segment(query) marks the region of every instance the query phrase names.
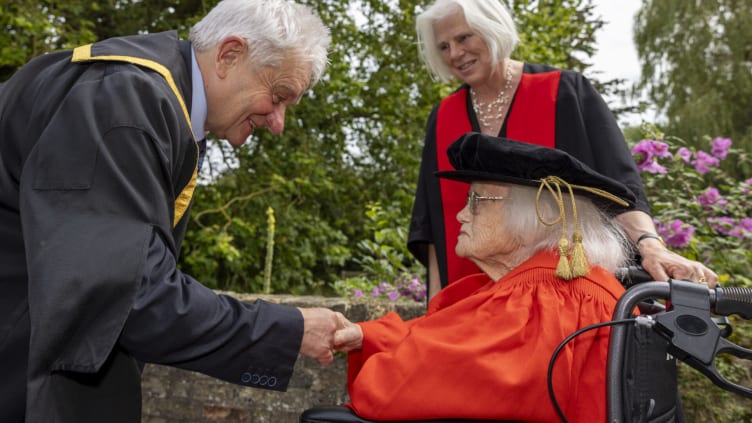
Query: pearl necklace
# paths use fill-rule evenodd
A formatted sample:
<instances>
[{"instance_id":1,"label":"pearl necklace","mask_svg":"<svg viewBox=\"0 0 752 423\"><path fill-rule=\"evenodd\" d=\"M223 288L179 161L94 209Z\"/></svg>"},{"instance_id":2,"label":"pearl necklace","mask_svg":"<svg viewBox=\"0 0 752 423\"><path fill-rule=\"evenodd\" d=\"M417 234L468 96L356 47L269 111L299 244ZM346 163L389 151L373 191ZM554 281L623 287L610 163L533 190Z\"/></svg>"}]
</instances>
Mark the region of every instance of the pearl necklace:
<instances>
[{"instance_id":1,"label":"pearl necklace","mask_svg":"<svg viewBox=\"0 0 752 423\"><path fill-rule=\"evenodd\" d=\"M498 94L497 98L487 104L478 101L478 96L476 91L471 86L470 90L472 105L479 122L483 128L492 128L497 124L504 114L504 108L511 100L508 94L512 86L512 77L511 60L507 62L505 75L506 83L504 89Z\"/></svg>"}]
</instances>

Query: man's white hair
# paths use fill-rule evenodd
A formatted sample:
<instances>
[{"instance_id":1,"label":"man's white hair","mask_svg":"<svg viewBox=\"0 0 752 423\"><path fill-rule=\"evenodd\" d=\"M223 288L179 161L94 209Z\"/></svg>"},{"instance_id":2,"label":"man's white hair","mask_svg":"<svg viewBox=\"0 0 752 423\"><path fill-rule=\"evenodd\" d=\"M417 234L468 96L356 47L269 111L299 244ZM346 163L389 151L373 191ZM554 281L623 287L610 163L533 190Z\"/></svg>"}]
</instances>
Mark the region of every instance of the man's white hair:
<instances>
[{"instance_id":1,"label":"man's white hair","mask_svg":"<svg viewBox=\"0 0 752 423\"><path fill-rule=\"evenodd\" d=\"M253 65L259 67L278 67L283 59L292 57L311 66L311 86L321 78L327 63L327 53L331 40L330 32L319 16L308 6L284 0L222 0L209 13L191 28L189 38L196 51L205 51L217 45L228 36L239 36L246 40L251 49L250 59Z\"/></svg>"}]
</instances>

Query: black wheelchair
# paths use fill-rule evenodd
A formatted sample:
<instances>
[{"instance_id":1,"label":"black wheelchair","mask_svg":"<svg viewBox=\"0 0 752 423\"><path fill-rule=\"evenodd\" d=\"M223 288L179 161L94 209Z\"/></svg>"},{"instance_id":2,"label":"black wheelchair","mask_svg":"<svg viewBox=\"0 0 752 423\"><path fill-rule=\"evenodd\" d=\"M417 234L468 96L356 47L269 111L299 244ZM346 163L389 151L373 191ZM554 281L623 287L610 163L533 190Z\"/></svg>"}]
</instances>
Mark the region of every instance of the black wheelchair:
<instances>
[{"instance_id":1,"label":"black wheelchair","mask_svg":"<svg viewBox=\"0 0 752 423\"><path fill-rule=\"evenodd\" d=\"M634 422L663 423L683 422L684 418L678 395L676 360L680 360L698 371L720 388L752 399L752 389L732 382L720 374L715 365L715 358L720 354L729 354L742 359L752 359L752 351L734 344L727 339L732 329L728 317L735 314L744 319L752 319L752 288L714 288L688 281L655 282L639 266L619 270L617 276L627 289L617 303L612 321L580 329L562 342L552 356L549 368L549 374L558 353L567 343L583 332L603 326L611 326L607 372L608 423ZM300 417L300 423L380 423L361 418L345 406L318 406L305 410ZM481 421L461 419L441 419L437 420L407 421L401 423L468 423ZM567 422L560 410L549 382L549 396L562 421ZM634 309L639 309L639 315L634 314Z\"/></svg>"}]
</instances>

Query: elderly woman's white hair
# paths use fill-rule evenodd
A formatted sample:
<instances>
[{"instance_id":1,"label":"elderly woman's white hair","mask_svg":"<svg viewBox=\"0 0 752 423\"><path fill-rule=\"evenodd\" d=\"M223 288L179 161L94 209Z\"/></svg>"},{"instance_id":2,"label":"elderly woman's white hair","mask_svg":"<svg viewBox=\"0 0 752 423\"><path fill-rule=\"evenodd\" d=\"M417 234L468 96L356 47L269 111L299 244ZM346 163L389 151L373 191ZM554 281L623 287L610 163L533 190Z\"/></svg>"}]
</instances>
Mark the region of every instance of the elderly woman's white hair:
<instances>
[{"instance_id":1,"label":"elderly woman's white hair","mask_svg":"<svg viewBox=\"0 0 752 423\"><path fill-rule=\"evenodd\" d=\"M449 68L442 60L435 38L433 24L437 21L455 13L463 12L469 27L480 36L488 47L492 59L492 63L496 64L509 57L519 41L519 37L513 20L507 8L498 0L437 0L416 17L416 28L419 53L432 75L445 82L451 80L453 76Z\"/></svg>"},{"instance_id":2,"label":"elderly woman's white hair","mask_svg":"<svg viewBox=\"0 0 752 423\"><path fill-rule=\"evenodd\" d=\"M517 257L517 262L522 262L539 251L546 250L556 251L562 232L561 224L545 226L534 211L537 206L544 221L553 222L559 215L559 205L552 195L544 190L539 199L536 199L538 188L523 185L509 184L509 190L502 212L502 221L508 235L520 243L521 247L517 253L528 257ZM612 273L619 268L629 264L632 250L622 229L587 197L575 194L577 221L588 260L591 265L597 265ZM563 203L566 209L567 221L567 233L572 234L575 229L572 208L567 194Z\"/></svg>"},{"instance_id":3,"label":"elderly woman's white hair","mask_svg":"<svg viewBox=\"0 0 752 423\"><path fill-rule=\"evenodd\" d=\"M321 78L327 62L327 51L331 42L331 37L329 31L320 18L310 7L284 0L224 0L219 3L202 19L191 28L189 38L196 50L205 51L219 44L224 38L234 35L244 38L251 48L250 60L253 65L260 67L270 66L274 67L279 66L285 57L291 57L311 65L311 86Z\"/></svg>"}]
</instances>

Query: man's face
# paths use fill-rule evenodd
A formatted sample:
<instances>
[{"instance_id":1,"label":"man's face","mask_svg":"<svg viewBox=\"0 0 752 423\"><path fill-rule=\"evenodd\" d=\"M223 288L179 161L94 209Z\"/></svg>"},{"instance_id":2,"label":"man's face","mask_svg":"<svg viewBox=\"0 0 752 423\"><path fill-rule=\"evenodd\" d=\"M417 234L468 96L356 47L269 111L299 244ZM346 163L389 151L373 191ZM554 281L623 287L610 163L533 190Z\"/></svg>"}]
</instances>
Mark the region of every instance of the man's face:
<instances>
[{"instance_id":1,"label":"man's face","mask_svg":"<svg viewBox=\"0 0 752 423\"><path fill-rule=\"evenodd\" d=\"M284 128L284 120L286 109L289 105L297 104L309 85L310 77L310 67L300 63L292 57L285 58L279 68L265 67L261 68L251 65L248 59L249 49L244 40L236 37L229 37L215 49L212 72L207 73L202 67L207 100L207 115L206 128L219 138L226 139L234 146L241 146L257 128L267 128L275 135L281 134Z\"/></svg>"}]
</instances>

